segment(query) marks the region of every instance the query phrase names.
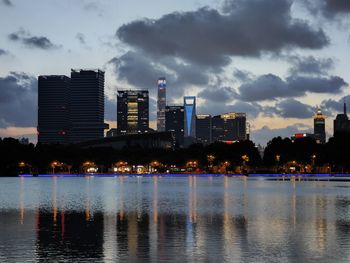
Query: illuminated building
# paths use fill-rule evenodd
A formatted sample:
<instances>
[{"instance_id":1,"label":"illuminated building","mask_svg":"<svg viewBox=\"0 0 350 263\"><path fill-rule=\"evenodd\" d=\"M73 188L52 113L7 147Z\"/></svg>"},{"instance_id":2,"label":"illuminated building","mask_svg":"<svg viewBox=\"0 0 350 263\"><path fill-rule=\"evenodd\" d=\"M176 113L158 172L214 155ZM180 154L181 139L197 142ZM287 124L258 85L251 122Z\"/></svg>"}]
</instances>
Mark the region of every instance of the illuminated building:
<instances>
[{"instance_id":1,"label":"illuminated building","mask_svg":"<svg viewBox=\"0 0 350 263\"><path fill-rule=\"evenodd\" d=\"M326 141L325 122L325 118L326 118L322 113L320 109L318 109L315 116L314 117L314 133L316 140L317 140L321 143L325 143Z\"/></svg>"},{"instance_id":2,"label":"illuminated building","mask_svg":"<svg viewBox=\"0 0 350 263\"><path fill-rule=\"evenodd\" d=\"M57 143L64 144L68 143L69 117L69 100L70 78L62 75L54 75L50 76L39 76L38 81L38 143Z\"/></svg>"},{"instance_id":3,"label":"illuminated building","mask_svg":"<svg viewBox=\"0 0 350 263\"><path fill-rule=\"evenodd\" d=\"M69 135L71 143L76 143L84 141L99 139L104 137L104 129L108 129L108 125L104 123L104 72L100 70L83 70L81 69L77 70L71 69L71 79L69 103L70 119L70 130Z\"/></svg>"},{"instance_id":4,"label":"illuminated building","mask_svg":"<svg viewBox=\"0 0 350 263\"><path fill-rule=\"evenodd\" d=\"M117 100L117 132L119 135L124 134L135 134L144 133L149 131L149 92L146 90L126 90L124 91L118 91Z\"/></svg>"},{"instance_id":5,"label":"illuminated building","mask_svg":"<svg viewBox=\"0 0 350 263\"><path fill-rule=\"evenodd\" d=\"M343 132L350 132L350 122L348 117L347 115L346 104L344 101L344 112L341 114L339 114L337 115L335 120L334 121L334 136L336 133Z\"/></svg>"},{"instance_id":6,"label":"illuminated building","mask_svg":"<svg viewBox=\"0 0 350 263\"><path fill-rule=\"evenodd\" d=\"M158 83L158 90L157 109L157 131L160 132L165 131L165 121L166 101L166 79L164 78L159 78Z\"/></svg>"},{"instance_id":7,"label":"illuminated building","mask_svg":"<svg viewBox=\"0 0 350 263\"><path fill-rule=\"evenodd\" d=\"M212 140L212 120L211 115L196 115L196 138L198 143L206 144L210 144Z\"/></svg>"},{"instance_id":8,"label":"illuminated building","mask_svg":"<svg viewBox=\"0 0 350 263\"><path fill-rule=\"evenodd\" d=\"M230 113L214 116L212 119L212 141L239 141L247 139L246 128L246 113L238 113L232 112Z\"/></svg>"},{"instance_id":9,"label":"illuminated building","mask_svg":"<svg viewBox=\"0 0 350 263\"><path fill-rule=\"evenodd\" d=\"M172 132L176 143L176 145L181 146L184 144L184 107L182 106L166 106L165 116L166 120L166 131L168 131Z\"/></svg>"},{"instance_id":10,"label":"illuminated building","mask_svg":"<svg viewBox=\"0 0 350 263\"><path fill-rule=\"evenodd\" d=\"M184 136L186 141L190 143L194 141L196 137L196 97L194 96L185 96L184 99L184 111L185 115L184 126Z\"/></svg>"}]
</instances>

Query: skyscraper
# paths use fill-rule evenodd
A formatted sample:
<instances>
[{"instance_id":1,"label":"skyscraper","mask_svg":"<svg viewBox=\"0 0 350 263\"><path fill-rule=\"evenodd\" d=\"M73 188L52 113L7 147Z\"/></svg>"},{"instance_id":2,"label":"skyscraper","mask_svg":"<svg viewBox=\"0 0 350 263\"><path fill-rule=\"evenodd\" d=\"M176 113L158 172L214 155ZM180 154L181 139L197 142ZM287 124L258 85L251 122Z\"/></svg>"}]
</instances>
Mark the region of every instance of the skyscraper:
<instances>
[{"instance_id":1,"label":"skyscraper","mask_svg":"<svg viewBox=\"0 0 350 263\"><path fill-rule=\"evenodd\" d=\"M246 113L238 113L232 112L224 114L215 116L212 119L212 141L238 141L247 139L246 130Z\"/></svg>"},{"instance_id":2,"label":"skyscraper","mask_svg":"<svg viewBox=\"0 0 350 263\"><path fill-rule=\"evenodd\" d=\"M148 132L149 128L149 92L146 90L127 90L123 91L118 91L117 100L117 128L118 134L135 134Z\"/></svg>"},{"instance_id":3,"label":"skyscraper","mask_svg":"<svg viewBox=\"0 0 350 263\"><path fill-rule=\"evenodd\" d=\"M335 120L334 121L334 135L337 133L350 132L350 122L348 117L347 115L346 104L344 101L344 106L343 113L337 115Z\"/></svg>"},{"instance_id":4,"label":"skyscraper","mask_svg":"<svg viewBox=\"0 0 350 263\"><path fill-rule=\"evenodd\" d=\"M204 144L210 144L212 140L212 120L211 115L207 115L201 114L203 115L196 115L196 136L197 142Z\"/></svg>"},{"instance_id":5,"label":"skyscraper","mask_svg":"<svg viewBox=\"0 0 350 263\"><path fill-rule=\"evenodd\" d=\"M185 96L184 99L184 111L185 115L184 128L184 137L191 138L196 138L196 97L194 96Z\"/></svg>"},{"instance_id":6,"label":"skyscraper","mask_svg":"<svg viewBox=\"0 0 350 263\"><path fill-rule=\"evenodd\" d=\"M165 120L166 100L166 79L164 78L159 78L158 83L158 89L157 108L157 130L158 132L165 131Z\"/></svg>"},{"instance_id":7,"label":"skyscraper","mask_svg":"<svg viewBox=\"0 0 350 263\"><path fill-rule=\"evenodd\" d=\"M62 75L55 75L51 76L39 76L38 81L38 143L57 143L64 144L68 143L69 117L69 108L68 110L70 83L70 78Z\"/></svg>"},{"instance_id":8,"label":"skyscraper","mask_svg":"<svg viewBox=\"0 0 350 263\"><path fill-rule=\"evenodd\" d=\"M175 137L175 141L178 146L183 146L184 142L184 107L182 106L166 106L165 116L166 118L166 131L171 131Z\"/></svg>"},{"instance_id":9,"label":"skyscraper","mask_svg":"<svg viewBox=\"0 0 350 263\"><path fill-rule=\"evenodd\" d=\"M99 70L83 70L81 69L77 70L71 69L71 76L70 101L69 105L70 111L70 120L71 124L70 131L70 142L75 143L102 138L104 137L104 129L108 128L108 124L104 124L104 72Z\"/></svg>"},{"instance_id":10,"label":"skyscraper","mask_svg":"<svg viewBox=\"0 0 350 263\"><path fill-rule=\"evenodd\" d=\"M316 140L319 140L321 144L326 142L325 123L325 117L322 113L320 109L318 109L315 116L314 117L314 133Z\"/></svg>"}]
</instances>

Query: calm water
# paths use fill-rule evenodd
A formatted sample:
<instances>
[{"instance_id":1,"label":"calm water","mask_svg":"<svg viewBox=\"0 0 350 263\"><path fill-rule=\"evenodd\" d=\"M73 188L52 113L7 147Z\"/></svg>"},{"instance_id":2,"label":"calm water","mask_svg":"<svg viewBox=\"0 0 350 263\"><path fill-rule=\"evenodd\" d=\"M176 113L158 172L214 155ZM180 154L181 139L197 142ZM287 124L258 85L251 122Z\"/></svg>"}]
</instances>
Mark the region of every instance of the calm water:
<instances>
[{"instance_id":1,"label":"calm water","mask_svg":"<svg viewBox=\"0 0 350 263\"><path fill-rule=\"evenodd\" d=\"M47 262L48 260L58 262L143 262L147 261L158 262L226 262L350 262L350 182L297 182L269 181L257 179L183 177L179 178L94 178L0 178L0 262Z\"/></svg>"}]
</instances>

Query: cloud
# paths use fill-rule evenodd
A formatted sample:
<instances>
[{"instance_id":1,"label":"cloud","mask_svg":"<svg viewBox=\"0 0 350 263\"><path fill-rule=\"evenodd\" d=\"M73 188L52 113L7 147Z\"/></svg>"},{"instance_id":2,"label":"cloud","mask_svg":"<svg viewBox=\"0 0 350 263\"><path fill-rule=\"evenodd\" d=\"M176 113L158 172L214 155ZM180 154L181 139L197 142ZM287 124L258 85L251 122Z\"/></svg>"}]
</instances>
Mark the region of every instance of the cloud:
<instances>
[{"instance_id":1,"label":"cloud","mask_svg":"<svg viewBox=\"0 0 350 263\"><path fill-rule=\"evenodd\" d=\"M76 37L80 43L80 44L85 45L86 45L85 35L82 33L78 33L77 32Z\"/></svg>"},{"instance_id":2,"label":"cloud","mask_svg":"<svg viewBox=\"0 0 350 263\"><path fill-rule=\"evenodd\" d=\"M251 138L255 143L263 145L266 145L268 141L275 137L281 136L282 138L289 137L289 138L296 133L302 132L309 133L313 133L312 128L312 127L297 123L296 124L290 125L284 128L278 128L274 129L267 126L262 127L262 128L257 130L253 130L251 133Z\"/></svg>"},{"instance_id":3,"label":"cloud","mask_svg":"<svg viewBox=\"0 0 350 263\"><path fill-rule=\"evenodd\" d=\"M302 3L306 5L312 13L320 13L325 17L329 19L332 19L336 16L342 16L346 15L350 13L350 1L346 0L303 0Z\"/></svg>"},{"instance_id":4,"label":"cloud","mask_svg":"<svg viewBox=\"0 0 350 263\"><path fill-rule=\"evenodd\" d=\"M316 109L306 104L304 104L292 98L288 98L276 103L275 113L282 117L287 118L301 118L299 119L311 118L314 114Z\"/></svg>"},{"instance_id":5,"label":"cloud","mask_svg":"<svg viewBox=\"0 0 350 263\"><path fill-rule=\"evenodd\" d=\"M7 6L9 7L13 6L13 3L9 0L2 0L2 3Z\"/></svg>"},{"instance_id":6,"label":"cloud","mask_svg":"<svg viewBox=\"0 0 350 263\"><path fill-rule=\"evenodd\" d=\"M5 50L0 48L0 56L3 56L11 54L9 52Z\"/></svg>"},{"instance_id":7,"label":"cloud","mask_svg":"<svg viewBox=\"0 0 350 263\"><path fill-rule=\"evenodd\" d=\"M12 126L25 127L32 127L36 125L37 121L37 81L35 77L28 75L24 73L15 72L11 72L8 76L4 77L0 77L0 128Z\"/></svg>"},{"instance_id":8,"label":"cloud","mask_svg":"<svg viewBox=\"0 0 350 263\"><path fill-rule=\"evenodd\" d=\"M230 56L239 56L258 57L265 53L278 53L283 50L289 50L293 48L319 49L329 45L329 39L321 28L314 28L305 21L292 18L291 11L292 2L288 0L277 1L273 0L237 0L235 1L227 1L222 11L205 7L192 12L177 12L165 15L159 19L154 20L148 19L138 20L122 26L118 29L116 35L125 43L154 57L168 56L180 58L190 63L215 67L221 67L230 63Z\"/></svg>"},{"instance_id":9,"label":"cloud","mask_svg":"<svg viewBox=\"0 0 350 263\"><path fill-rule=\"evenodd\" d=\"M247 101L254 101L273 100L280 98L300 97L306 95L307 92L314 93L326 93L337 94L341 92L343 88L347 87L348 85L345 80L337 76L322 77L306 76L292 76L288 77L284 80L273 74L260 75L254 79L243 84L238 88L239 92L238 98Z\"/></svg>"},{"instance_id":10,"label":"cloud","mask_svg":"<svg viewBox=\"0 0 350 263\"><path fill-rule=\"evenodd\" d=\"M14 42L18 42L22 43L25 47L32 48L36 48L46 50L59 49L61 46L53 44L47 37L41 36L32 36L29 32L24 30L25 29L21 29L16 32L9 34L9 39Z\"/></svg>"},{"instance_id":11,"label":"cloud","mask_svg":"<svg viewBox=\"0 0 350 263\"><path fill-rule=\"evenodd\" d=\"M303 57L293 56L288 59L291 64L292 62L292 66L290 70L291 75L302 74L309 74L324 75L328 75L330 70L331 71L334 67L334 63L333 59L329 58L316 58L313 56Z\"/></svg>"},{"instance_id":12,"label":"cloud","mask_svg":"<svg viewBox=\"0 0 350 263\"><path fill-rule=\"evenodd\" d=\"M168 82L168 88L167 93L169 99L182 96L186 90L188 88L192 85L203 86L208 84L209 80L208 74L209 74L207 69L200 67L194 67L190 64L186 64L178 60L169 57L163 58L159 58L159 60L153 60L149 57L141 52L130 51L119 57L115 57L108 62L112 67L118 79L119 80L128 82L131 85L137 88L148 89L155 94L156 88L157 87L156 82L159 77L166 77Z\"/></svg>"},{"instance_id":13,"label":"cloud","mask_svg":"<svg viewBox=\"0 0 350 263\"><path fill-rule=\"evenodd\" d=\"M210 100L211 101L221 103L230 102L237 96L236 91L229 87L222 87L218 88L214 87L209 87L205 89L198 93L198 97L199 97L208 101Z\"/></svg>"},{"instance_id":14,"label":"cloud","mask_svg":"<svg viewBox=\"0 0 350 263\"><path fill-rule=\"evenodd\" d=\"M350 95L347 95L338 100L331 99L325 100L321 102L321 106L322 111L324 111L326 115L330 115L329 116L334 114L343 113L343 110L344 102L347 103L348 107L350 104Z\"/></svg>"}]
</instances>

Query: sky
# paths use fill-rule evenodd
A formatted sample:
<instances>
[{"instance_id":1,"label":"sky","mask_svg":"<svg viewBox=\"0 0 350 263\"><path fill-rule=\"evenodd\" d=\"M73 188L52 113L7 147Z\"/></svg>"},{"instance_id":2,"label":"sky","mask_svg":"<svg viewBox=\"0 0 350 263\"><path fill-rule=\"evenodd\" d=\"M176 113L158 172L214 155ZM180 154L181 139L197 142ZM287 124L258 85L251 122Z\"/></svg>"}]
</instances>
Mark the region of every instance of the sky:
<instances>
[{"instance_id":1,"label":"sky","mask_svg":"<svg viewBox=\"0 0 350 263\"><path fill-rule=\"evenodd\" d=\"M252 141L264 145L275 136L289 137L296 132L313 132L313 116L318 106L327 117L326 122L327 138L333 135L333 119L343 109L343 100L350 102L350 0L197 0L127 0L0 0L0 137L28 137L36 143L37 108L37 76L42 75L70 75L71 68L99 68L105 71L105 118L112 128L116 126L116 90L121 89L148 89L150 93L150 113L151 127L155 127L157 78L165 76L168 82L167 104L181 104L185 95L197 95L197 113L214 115L233 111L246 113L250 124Z\"/></svg>"}]
</instances>

